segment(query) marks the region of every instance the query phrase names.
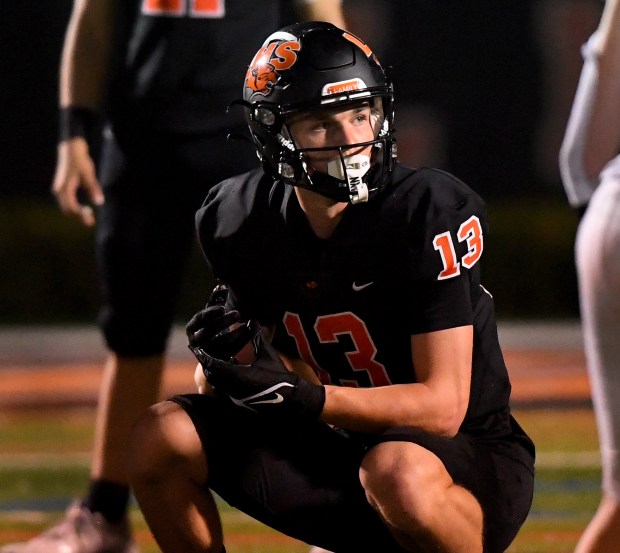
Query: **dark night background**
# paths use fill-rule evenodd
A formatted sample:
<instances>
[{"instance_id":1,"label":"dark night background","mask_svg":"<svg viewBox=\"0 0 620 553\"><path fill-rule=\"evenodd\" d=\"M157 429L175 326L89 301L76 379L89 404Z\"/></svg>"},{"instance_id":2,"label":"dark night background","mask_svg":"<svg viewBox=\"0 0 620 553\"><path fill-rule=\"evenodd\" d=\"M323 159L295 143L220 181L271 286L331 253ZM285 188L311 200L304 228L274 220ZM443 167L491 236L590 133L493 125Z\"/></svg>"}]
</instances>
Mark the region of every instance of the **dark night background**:
<instances>
[{"instance_id":1,"label":"dark night background","mask_svg":"<svg viewBox=\"0 0 620 553\"><path fill-rule=\"evenodd\" d=\"M491 230L483 273L496 298L499 316L549 318L578 316L572 249L577 219L566 203L557 168L557 155L581 67L579 48L596 26L602 5L601 0L344 0L350 29L368 41L384 64L393 66L397 101L396 118L401 158L412 165L428 163L451 171L483 195L489 204ZM72 4L69 0L51 0L43 2L3 2L0 23L0 240L0 261L4 275L0 283L0 324L18 322L34 323L95 320L98 299L92 248L92 231L60 215L50 192L56 156L58 70L63 37ZM203 271L198 255L192 262L178 316L183 319L203 302L204 291L193 286L192 271Z\"/></svg>"},{"instance_id":2,"label":"dark night background","mask_svg":"<svg viewBox=\"0 0 620 553\"><path fill-rule=\"evenodd\" d=\"M0 21L1 56L0 61L0 153L0 193L21 196L48 197L55 161L58 66L66 24L73 4L68 0L53 0L45 2L2 2L2 17Z\"/></svg>"}]
</instances>

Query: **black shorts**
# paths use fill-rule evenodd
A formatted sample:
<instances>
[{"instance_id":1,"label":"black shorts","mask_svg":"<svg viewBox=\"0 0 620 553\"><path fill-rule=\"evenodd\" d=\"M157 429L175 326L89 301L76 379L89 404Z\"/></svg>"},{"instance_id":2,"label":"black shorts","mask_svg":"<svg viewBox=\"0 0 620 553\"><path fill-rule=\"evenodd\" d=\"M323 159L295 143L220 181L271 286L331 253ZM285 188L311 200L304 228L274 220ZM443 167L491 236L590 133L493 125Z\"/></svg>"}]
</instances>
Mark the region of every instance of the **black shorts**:
<instances>
[{"instance_id":1,"label":"black shorts","mask_svg":"<svg viewBox=\"0 0 620 553\"><path fill-rule=\"evenodd\" d=\"M125 144L123 150L109 132L104 141L101 162L101 181L106 200L98 213L96 248L102 301L99 321L110 349L124 356L142 356L163 353L174 315L185 265L195 237L195 214L202 204L209 189L221 180L257 166L257 157L250 146L226 141L225 133L212 137L207 136L181 137L170 135L137 138L131 146ZM205 282L205 299L208 293Z\"/></svg>"},{"instance_id":2,"label":"black shorts","mask_svg":"<svg viewBox=\"0 0 620 553\"><path fill-rule=\"evenodd\" d=\"M518 440L482 441L461 433L452 439L441 438L412 428L393 429L380 435L349 434L320 423L301 424L284 421L273 421L233 407L222 401L199 395L184 395L171 398L188 413L196 428L209 460L209 487L231 505L284 534L338 553L380 552L385 553L403 553L367 501L358 476L361 460L370 447L385 441L407 441L419 444L438 456L455 482L469 490L481 503L485 520L484 553L502 553L513 540L529 512L533 491L533 456Z\"/></svg>"}]
</instances>

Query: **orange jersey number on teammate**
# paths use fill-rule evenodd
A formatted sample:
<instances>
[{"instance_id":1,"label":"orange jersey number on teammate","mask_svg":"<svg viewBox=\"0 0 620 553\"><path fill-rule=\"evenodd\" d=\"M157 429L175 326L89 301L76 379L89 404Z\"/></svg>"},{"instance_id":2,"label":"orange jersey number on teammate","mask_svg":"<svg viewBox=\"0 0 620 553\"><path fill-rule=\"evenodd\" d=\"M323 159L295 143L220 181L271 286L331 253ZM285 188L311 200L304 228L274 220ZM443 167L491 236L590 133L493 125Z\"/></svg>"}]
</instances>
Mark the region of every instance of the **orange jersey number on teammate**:
<instances>
[{"instance_id":1,"label":"orange jersey number on teammate","mask_svg":"<svg viewBox=\"0 0 620 553\"><path fill-rule=\"evenodd\" d=\"M149 15L154 15L179 17L187 15L198 18L202 17L207 18L220 18L225 16L225 0L143 0L142 7L142 13Z\"/></svg>"}]
</instances>

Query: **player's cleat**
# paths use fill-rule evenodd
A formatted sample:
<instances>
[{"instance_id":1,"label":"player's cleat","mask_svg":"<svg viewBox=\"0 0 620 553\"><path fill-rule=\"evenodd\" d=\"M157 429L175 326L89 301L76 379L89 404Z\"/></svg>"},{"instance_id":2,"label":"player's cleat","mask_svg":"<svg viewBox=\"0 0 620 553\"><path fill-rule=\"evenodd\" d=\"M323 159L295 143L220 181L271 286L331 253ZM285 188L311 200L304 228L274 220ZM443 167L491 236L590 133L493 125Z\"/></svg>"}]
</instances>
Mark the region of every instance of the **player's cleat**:
<instances>
[{"instance_id":1,"label":"player's cleat","mask_svg":"<svg viewBox=\"0 0 620 553\"><path fill-rule=\"evenodd\" d=\"M125 520L117 524L108 523L99 513L93 513L78 502L74 502L68 509L63 520L36 537L27 542L10 544L0 547L0 553L140 553L130 534L129 523Z\"/></svg>"}]
</instances>

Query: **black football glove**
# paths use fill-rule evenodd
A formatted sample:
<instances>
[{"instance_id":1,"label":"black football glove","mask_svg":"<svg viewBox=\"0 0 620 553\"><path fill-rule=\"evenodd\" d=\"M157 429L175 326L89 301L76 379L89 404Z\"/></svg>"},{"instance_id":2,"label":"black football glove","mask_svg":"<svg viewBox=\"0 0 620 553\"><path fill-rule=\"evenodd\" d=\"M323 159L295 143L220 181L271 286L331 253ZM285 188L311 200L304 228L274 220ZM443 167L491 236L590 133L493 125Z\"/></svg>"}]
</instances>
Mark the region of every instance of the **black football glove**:
<instances>
[{"instance_id":1,"label":"black football glove","mask_svg":"<svg viewBox=\"0 0 620 553\"><path fill-rule=\"evenodd\" d=\"M187 325L186 330L189 342L189 348L198 356L195 349L199 349L212 357L224 360L231 360L250 340L254 341L260 331L260 327L256 321L249 321L241 325L240 313L235 310L227 310L225 306L228 294L228 289L226 285L220 284L214 289L206 307L194 315Z\"/></svg>"},{"instance_id":2,"label":"black football glove","mask_svg":"<svg viewBox=\"0 0 620 553\"><path fill-rule=\"evenodd\" d=\"M250 365L240 365L211 356L202 349L193 350L203 368L207 381L212 385L215 392L226 398L236 406L246 408L258 413L307 420L317 419L323 410L325 399L324 386L311 383L287 370L271 346L260 337L257 341L257 359Z\"/></svg>"}]
</instances>

